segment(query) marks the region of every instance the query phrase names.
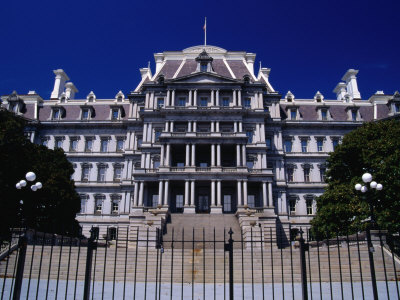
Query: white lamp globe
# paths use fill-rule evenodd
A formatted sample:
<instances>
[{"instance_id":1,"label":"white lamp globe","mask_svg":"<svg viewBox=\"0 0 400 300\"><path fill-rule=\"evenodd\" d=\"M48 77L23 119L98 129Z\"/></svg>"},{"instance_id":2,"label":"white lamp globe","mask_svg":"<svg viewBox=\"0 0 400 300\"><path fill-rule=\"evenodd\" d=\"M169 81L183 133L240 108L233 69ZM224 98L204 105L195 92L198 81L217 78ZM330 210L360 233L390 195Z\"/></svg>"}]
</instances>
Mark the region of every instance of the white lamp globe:
<instances>
[{"instance_id":1,"label":"white lamp globe","mask_svg":"<svg viewBox=\"0 0 400 300\"><path fill-rule=\"evenodd\" d=\"M21 187L25 187L27 183L25 180L21 180L19 183Z\"/></svg>"},{"instance_id":2,"label":"white lamp globe","mask_svg":"<svg viewBox=\"0 0 400 300\"><path fill-rule=\"evenodd\" d=\"M367 187L366 186L362 186L361 188L361 192L364 193L367 191Z\"/></svg>"},{"instance_id":3,"label":"white lamp globe","mask_svg":"<svg viewBox=\"0 0 400 300\"><path fill-rule=\"evenodd\" d=\"M378 190L382 190L383 189L383 185L381 184L377 184L376 189Z\"/></svg>"},{"instance_id":4,"label":"white lamp globe","mask_svg":"<svg viewBox=\"0 0 400 300\"><path fill-rule=\"evenodd\" d=\"M377 186L377 182L373 181L370 183L370 187L375 189Z\"/></svg>"},{"instance_id":5,"label":"white lamp globe","mask_svg":"<svg viewBox=\"0 0 400 300\"><path fill-rule=\"evenodd\" d=\"M17 183L16 186L17 189L21 189L21 187L20 183Z\"/></svg>"},{"instance_id":6,"label":"white lamp globe","mask_svg":"<svg viewBox=\"0 0 400 300\"><path fill-rule=\"evenodd\" d=\"M37 182L35 185L36 185L37 189L41 189L42 187L42 183L41 182Z\"/></svg>"},{"instance_id":7,"label":"white lamp globe","mask_svg":"<svg viewBox=\"0 0 400 300\"><path fill-rule=\"evenodd\" d=\"M26 179L29 181L33 181L37 178L36 177L35 173L31 172L28 172L26 175Z\"/></svg>"},{"instance_id":8,"label":"white lamp globe","mask_svg":"<svg viewBox=\"0 0 400 300\"><path fill-rule=\"evenodd\" d=\"M358 183L358 184L355 185L355 189L359 191L361 190L362 186L362 185Z\"/></svg>"},{"instance_id":9,"label":"white lamp globe","mask_svg":"<svg viewBox=\"0 0 400 300\"><path fill-rule=\"evenodd\" d=\"M364 173L362 176L362 178L363 182L367 183L372 181L372 175L369 173Z\"/></svg>"},{"instance_id":10,"label":"white lamp globe","mask_svg":"<svg viewBox=\"0 0 400 300\"><path fill-rule=\"evenodd\" d=\"M32 191L36 191L37 190L37 186L36 185L32 185L31 188Z\"/></svg>"},{"instance_id":11,"label":"white lamp globe","mask_svg":"<svg viewBox=\"0 0 400 300\"><path fill-rule=\"evenodd\" d=\"M23 200L20 200L20 204L22 205L23 204Z\"/></svg>"}]
</instances>

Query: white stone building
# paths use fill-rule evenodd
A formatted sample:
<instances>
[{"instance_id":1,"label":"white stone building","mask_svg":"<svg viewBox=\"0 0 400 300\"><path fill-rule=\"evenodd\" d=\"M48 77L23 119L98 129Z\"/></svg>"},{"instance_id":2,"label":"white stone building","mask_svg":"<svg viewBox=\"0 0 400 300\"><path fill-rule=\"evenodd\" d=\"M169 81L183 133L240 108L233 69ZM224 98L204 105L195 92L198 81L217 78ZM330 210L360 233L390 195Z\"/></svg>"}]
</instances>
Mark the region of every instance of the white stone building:
<instances>
[{"instance_id":1,"label":"white stone building","mask_svg":"<svg viewBox=\"0 0 400 300\"><path fill-rule=\"evenodd\" d=\"M33 91L23 95L15 93L2 97L2 106L33 121L28 129L31 141L53 148L62 147L75 169L73 177L82 200L82 208L77 217L86 235L92 226L99 227L103 233L109 228L125 226L132 233L137 226L161 226L167 213L202 214L236 213L243 228L255 220L260 224L279 224L285 228L290 223L294 226L306 226L315 213L315 198L324 192L325 160L344 135L367 121L379 120L400 113L400 94L388 95L378 92L367 99L362 99L357 86L357 70L349 69L334 90L336 99L327 99L318 91L312 99L297 99L290 91L283 97L274 89L269 81L270 68L261 68L256 74L254 70L255 54L238 51L229 51L213 46L196 46L180 51L169 51L155 54L156 71L154 75L148 67L140 69L142 79L134 91L126 94L119 91L113 99L100 99L92 92L82 99L76 98L77 89L62 69L55 70L54 88L49 99L44 99Z\"/></svg>"}]
</instances>

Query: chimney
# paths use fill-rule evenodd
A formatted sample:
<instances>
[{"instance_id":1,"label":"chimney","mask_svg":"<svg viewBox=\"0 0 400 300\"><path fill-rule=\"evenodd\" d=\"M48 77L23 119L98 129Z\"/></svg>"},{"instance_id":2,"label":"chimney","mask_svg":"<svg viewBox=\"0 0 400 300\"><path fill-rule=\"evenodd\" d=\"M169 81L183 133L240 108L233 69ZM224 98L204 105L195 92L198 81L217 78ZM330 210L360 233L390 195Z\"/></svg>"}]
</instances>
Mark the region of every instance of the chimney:
<instances>
[{"instance_id":1,"label":"chimney","mask_svg":"<svg viewBox=\"0 0 400 300\"><path fill-rule=\"evenodd\" d=\"M357 75L359 71L357 70L351 69L350 68L342 78L342 80L346 82L347 87L347 91L351 98L354 99L361 99L361 96L358 90L357 80L356 75Z\"/></svg>"},{"instance_id":2,"label":"chimney","mask_svg":"<svg viewBox=\"0 0 400 300\"><path fill-rule=\"evenodd\" d=\"M67 99L74 99L75 93L79 92L78 91L74 84L71 82L67 82L65 85L66 100Z\"/></svg>"},{"instance_id":3,"label":"chimney","mask_svg":"<svg viewBox=\"0 0 400 300\"><path fill-rule=\"evenodd\" d=\"M150 78L152 77L150 68L148 67L146 68L141 68L139 69L141 74L142 80L143 80L148 76Z\"/></svg>"},{"instance_id":4,"label":"chimney","mask_svg":"<svg viewBox=\"0 0 400 300\"><path fill-rule=\"evenodd\" d=\"M335 93L336 93L337 100L344 100L345 98L346 92L347 94L346 88L346 84L343 82L339 82L333 91Z\"/></svg>"},{"instance_id":5,"label":"chimney","mask_svg":"<svg viewBox=\"0 0 400 300\"><path fill-rule=\"evenodd\" d=\"M156 74L160 71L162 64L164 60L164 55L161 53L158 53L154 54L154 56L156 64L156 68L155 72Z\"/></svg>"},{"instance_id":6,"label":"chimney","mask_svg":"<svg viewBox=\"0 0 400 300\"><path fill-rule=\"evenodd\" d=\"M53 71L56 76L55 79L54 88L51 94L51 99L58 99L61 94L64 90L65 82L69 80L69 78L65 72L61 69L58 69Z\"/></svg>"},{"instance_id":7,"label":"chimney","mask_svg":"<svg viewBox=\"0 0 400 300\"><path fill-rule=\"evenodd\" d=\"M255 76L254 73L254 65L256 54L252 53L246 53L246 62L251 73L253 77Z\"/></svg>"}]
</instances>

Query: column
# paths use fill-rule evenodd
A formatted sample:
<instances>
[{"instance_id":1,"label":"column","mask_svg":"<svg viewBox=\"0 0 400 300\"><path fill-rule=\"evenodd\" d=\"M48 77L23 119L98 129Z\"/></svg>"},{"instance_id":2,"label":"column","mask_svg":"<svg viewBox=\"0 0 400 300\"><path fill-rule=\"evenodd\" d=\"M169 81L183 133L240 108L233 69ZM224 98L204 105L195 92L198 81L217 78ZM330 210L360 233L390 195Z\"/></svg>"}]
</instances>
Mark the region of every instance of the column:
<instances>
[{"instance_id":1,"label":"column","mask_svg":"<svg viewBox=\"0 0 400 300\"><path fill-rule=\"evenodd\" d=\"M160 166L164 166L164 161L165 149L165 145L161 145L161 149L160 160Z\"/></svg>"},{"instance_id":2,"label":"column","mask_svg":"<svg viewBox=\"0 0 400 300\"><path fill-rule=\"evenodd\" d=\"M192 132L192 122L190 121L188 121L188 132Z\"/></svg>"},{"instance_id":3,"label":"column","mask_svg":"<svg viewBox=\"0 0 400 300\"><path fill-rule=\"evenodd\" d=\"M195 161L196 163L195 158L195 144L192 144L192 148L191 159L191 164L194 168L195 165Z\"/></svg>"},{"instance_id":4,"label":"column","mask_svg":"<svg viewBox=\"0 0 400 300\"><path fill-rule=\"evenodd\" d=\"M170 121L170 132L174 132L174 121Z\"/></svg>"},{"instance_id":5,"label":"column","mask_svg":"<svg viewBox=\"0 0 400 300\"><path fill-rule=\"evenodd\" d=\"M222 205L221 202L222 204L221 199L221 180L218 180L217 183L217 206L221 206Z\"/></svg>"},{"instance_id":6,"label":"column","mask_svg":"<svg viewBox=\"0 0 400 300\"><path fill-rule=\"evenodd\" d=\"M274 206L272 192L272 183L270 182L268 182L268 205L270 206Z\"/></svg>"},{"instance_id":7,"label":"column","mask_svg":"<svg viewBox=\"0 0 400 300\"><path fill-rule=\"evenodd\" d=\"M215 198L215 180L212 180L211 185L211 206L215 206L216 205Z\"/></svg>"},{"instance_id":8,"label":"column","mask_svg":"<svg viewBox=\"0 0 400 300\"><path fill-rule=\"evenodd\" d=\"M221 145L219 144L217 144L217 166L220 167L221 167Z\"/></svg>"},{"instance_id":9,"label":"column","mask_svg":"<svg viewBox=\"0 0 400 300\"><path fill-rule=\"evenodd\" d=\"M219 89L217 89L216 92L216 106L220 106L219 97Z\"/></svg>"},{"instance_id":10,"label":"column","mask_svg":"<svg viewBox=\"0 0 400 300\"><path fill-rule=\"evenodd\" d=\"M148 131L147 127L148 127L147 123L144 123L143 130L143 142L146 142L147 140L147 131Z\"/></svg>"},{"instance_id":11,"label":"column","mask_svg":"<svg viewBox=\"0 0 400 300\"><path fill-rule=\"evenodd\" d=\"M197 130L197 121L193 121L193 132L196 132Z\"/></svg>"},{"instance_id":12,"label":"column","mask_svg":"<svg viewBox=\"0 0 400 300\"><path fill-rule=\"evenodd\" d=\"M213 120L211 123L211 132L215 132L215 123Z\"/></svg>"},{"instance_id":13,"label":"column","mask_svg":"<svg viewBox=\"0 0 400 300\"><path fill-rule=\"evenodd\" d=\"M219 124L220 126L219 121L216 121L216 132L220 132L220 131Z\"/></svg>"},{"instance_id":14,"label":"column","mask_svg":"<svg viewBox=\"0 0 400 300\"><path fill-rule=\"evenodd\" d=\"M170 90L167 90L167 91L166 106L170 106L171 95Z\"/></svg>"},{"instance_id":15,"label":"column","mask_svg":"<svg viewBox=\"0 0 400 300\"><path fill-rule=\"evenodd\" d=\"M287 214L287 203L286 192L284 191L282 191L281 194L282 207L282 211L280 211L284 214Z\"/></svg>"},{"instance_id":16,"label":"column","mask_svg":"<svg viewBox=\"0 0 400 300\"><path fill-rule=\"evenodd\" d=\"M247 161L246 154L246 146L244 145L242 145L242 165L245 166L246 166Z\"/></svg>"},{"instance_id":17,"label":"column","mask_svg":"<svg viewBox=\"0 0 400 300\"><path fill-rule=\"evenodd\" d=\"M194 90L193 102L193 106L197 106L197 89Z\"/></svg>"},{"instance_id":18,"label":"column","mask_svg":"<svg viewBox=\"0 0 400 300\"><path fill-rule=\"evenodd\" d=\"M214 167L215 165L215 144L212 144L211 147L211 166Z\"/></svg>"},{"instance_id":19,"label":"column","mask_svg":"<svg viewBox=\"0 0 400 300\"><path fill-rule=\"evenodd\" d=\"M164 199L163 204L164 206L168 206L169 190L169 180L166 180L164 184L165 185L164 192Z\"/></svg>"},{"instance_id":20,"label":"column","mask_svg":"<svg viewBox=\"0 0 400 300\"><path fill-rule=\"evenodd\" d=\"M242 106L241 95L241 90L238 90L238 106Z\"/></svg>"},{"instance_id":21,"label":"column","mask_svg":"<svg viewBox=\"0 0 400 300\"><path fill-rule=\"evenodd\" d=\"M166 157L165 166L169 167L170 165L170 144L167 144L167 148L166 150L167 154L166 152Z\"/></svg>"},{"instance_id":22,"label":"column","mask_svg":"<svg viewBox=\"0 0 400 300\"><path fill-rule=\"evenodd\" d=\"M255 136L254 141L256 143L260 141L259 129L259 125L257 122L256 124L254 138Z\"/></svg>"},{"instance_id":23,"label":"column","mask_svg":"<svg viewBox=\"0 0 400 300\"><path fill-rule=\"evenodd\" d=\"M240 163L240 145L237 144L236 147L236 154L237 166L238 168L241 164Z\"/></svg>"},{"instance_id":24,"label":"column","mask_svg":"<svg viewBox=\"0 0 400 300\"><path fill-rule=\"evenodd\" d=\"M191 182L191 196L190 200L191 198L190 202L191 201L190 205L193 206L195 206L195 182L193 179Z\"/></svg>"},{"instance_id":25,"label":"column","mask_svg":"<svg viewBox=\"0 0 400 300\"><path fill-rule=\"evenodd\" d=\"M189 90L188 103L189 106L193 105L192 104L192 90Z\"/></svg>"},{"instance_id":26,"label":"column","mask_svg":"<svg viewBox=\"0 0 400 300\"><path fill-rule=\"evenodd\" d=\"M162 206L163 202L163 182L161 179L159 182L159 187L158 202L159 206L161 204Z\"/></svg>"},{"instance_id":27,"label":"column","mask_svg":"<svg viewBox=\"0 0 400 300\"><path fill-rule=\"evenodd\" d=\"M263 199L263 207L265 207L263 208L268 207L267 189L267 184L266 182L262 182Z\"/></svg>"},{"instance_id":28,"label":"column","mask_svg":"<svg viewBox=\"0 0 400 300\"><path fill-rule=\"evenodd\" d=\"M139 201L138 206L141 207L143 206L143 196L144 182L142 181L140 181L139 194Z\"/></svg>"},{"instance_id":29,"label":"column","mask_svg":"<svg viewBox=\"0 0 400 300\"><path fill-rule=\"evenodd\" d=\"M145 163L146 157L145 153L142 153L141 156L141 168L143 169L145 167Z\"/></svg>"},{"instance_id":30,"label":"column","mask_svg":"<svg viewBox=\"0 0 400 300\"><path fill-rule=\"evenodd\" d=\"M185 180L185 198L184 202L185 201L184 205L185 207L189 206L189 181L187 180Z\"/></svg>"},{"instance_id":31,"label":"column","mask_svg":"<svg viewBox=\"0 0 400 300\"><path fill-rule=\"evenodd\" d=\"M239 132L243 132L243 128L241 120L239 123Z\"/></svg>"},{"instance_id":32,"label":"column","mask_svg":"<svg viewBox=\"0 0 400 300\"><path fill-rule=\"evenodd\" d=\"M237 106L236 97L236 90L233 90L233 105L234 107Z\"/></svg>"},{"instance_id":33,"label":"column","mask_svg":"<svg viewBox=\"0 0 400 300\"><path fill-rule=\"evenodd\" d=\"M154 92L151 92L150 97L150 107L149 108L153 109L154 107Z\"/></svg>"},{"instance_id":34,"label":"column","mask_svg":"<svg viewBox=\"0 0 400 300\"><path fill-rule=\"evenodd\" d=\"M145 100L145 108L148 108L149 106L149 93L146 93Z\"/></svg>"},{"instance_id":35,"label":"column","mask_svg":"<svg viewBox=\"0 0 400 300\"><path fill-rule=\"evenodd\" d=\"M262 123L260 125L260 130L261 142L265 143L265 125L266 124Z\"/></svg>"},{"instance_id":36,"label":"column","mask_svg":"<svg viewBox=\"0 0 400 300\"><path fill-rule=\"evenodd\" d=\"M165 123L165 127L164 131L167 132L169 132L169 121L166 121Z\"/></svg>"},{"instance_id":37,"label":"column","mask_svg":"<svg viewBox=\"0 0 400 300\"><path fill-rule=\"evenodd\" d=\"M139 187L139 184L136 180L134 183L134 192L133 203L133 207L137 207L138 205L138 199L139 189L138 191Z\"/></svg>"},{"instance_id":38,"label":"column","mask_svg":"<svg viewBox=\"0 0 400 300\"><path fill-rule=\"evenodd\" d=\"M211 90L211 106L215 106L214 99L214 90Z\"/></svg>"},{"instance_id":39,"label":"column","mask_svg":"<svg viewBox=\"0 0 400 300\"><path fill-rule=\"evenodd\" d=\"M241 206L242 204L242 183L239 179L237 182L237 206Z\"/></svg>"},{"instance_id":40,"label":"column","mask_svg":"<svg viewBox=\"0 0 400 300\"><path fill-rule=\"evenodd\" d=\"M244 180L243 183L243 196L244 200L243 204L246 205L247 205L247 195L248 197L247 192L247 180Z\"/></svg>"},{"instance_id":41,"label":"column","mask_svg":"<svg viewBox=\"0 0 400 300\"><path fill-rule=\"evenodd\" d=\"M188 144L186 144L186 151L185 162L185 166L188 167L189 167L190 163L190 145Z\"/></svg>"},{"instance_id":42,"label":"column","mask_svg":"<svg viewBox=\"0 0 400 300\"><path fill-rule=\"evenodd\" d=\"M266 169L267 167L267 157L265 153L263 153L262 156L262 169Z\"/></svg>"},{"instance_id":43,"label":"column","mask_svg":"<svg viewBox=\"0 0 400 300\"><path fill-rule=\"evenodd\" d=\"M149 153L147 153L146 156L146 162L145 167L146 169L150 169L151 158L151 154Z\"/></svg>"},{"instance_id":44,"label":"column","mask_svg":"<svg viewBox=\"0 0 400 300\"><path fill-rule=\"evenodd\" d=\"M172 90L171 107L172 106L176 105L175 104L175 90Z\"/></svg>"},{"instance_id":45,"label":"column","mask_svg":"<svg viewBox=\"0 0 400 300\"><path fill-rule=\"evenodd\" d=\"M234 131L236 134L238 130L236 129L238 129L238 125L237 122L234 122Z\"/></svg>"},{"instance_id":46,"label":"column","mask_svg":"<svg viewBox=\"0 0 400 300\"><path fill-rule=\"evenodd\" d=\"M152 139L152 134L153 136L152 131L152 123L149 123L148 126L148 130L147 137L148 141L150 141L151 143Z\"/></svg>"}]
</instances>

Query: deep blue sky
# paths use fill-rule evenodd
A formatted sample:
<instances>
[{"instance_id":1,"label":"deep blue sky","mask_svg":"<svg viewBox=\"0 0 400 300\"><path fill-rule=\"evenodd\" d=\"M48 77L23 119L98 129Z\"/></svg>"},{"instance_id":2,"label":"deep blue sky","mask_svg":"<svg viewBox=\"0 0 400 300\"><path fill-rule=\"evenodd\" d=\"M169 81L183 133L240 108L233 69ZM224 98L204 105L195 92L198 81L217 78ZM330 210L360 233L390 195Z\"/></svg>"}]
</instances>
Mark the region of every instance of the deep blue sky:
<instances>
[{"instance_id":1,"label":"deep blue sky","mask_svg":"<svg viewBox=\"0 0 400 300\"><path fill-rule=\"evenodd\" d=\"M367 98L377 90L382 90L389 95L400 89L400 24L399 20L400 0L360 1L291 1L287 0L263 1L238 1L234 0L212 1L105 1L101 0L91 1L17 1L5 0L0 5L2 13L0 20L0 94L7 94L15 90L21 94L35 89L43 98L48 99L54 84L53 69L63 68L80 91L76 98L84 98L92 89L99 98L112 98L120 89L126 94L137 86L140 79L139 68L147 66L149 60L154 71L153 53L168 50L179 50L203 43L203 30L204 16L207 16L207 43L230 50L243 50L256 53L256 72L260 59L263 66L271 68L270 81L274 88L284 95L289 89L299 98L312 98L318 89L329 99L335 98L332 91L348 68L359 69L358 84L363 98Z\"/></svg>"}]
</instances>

